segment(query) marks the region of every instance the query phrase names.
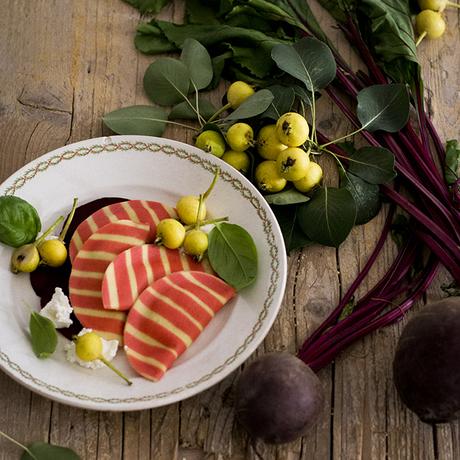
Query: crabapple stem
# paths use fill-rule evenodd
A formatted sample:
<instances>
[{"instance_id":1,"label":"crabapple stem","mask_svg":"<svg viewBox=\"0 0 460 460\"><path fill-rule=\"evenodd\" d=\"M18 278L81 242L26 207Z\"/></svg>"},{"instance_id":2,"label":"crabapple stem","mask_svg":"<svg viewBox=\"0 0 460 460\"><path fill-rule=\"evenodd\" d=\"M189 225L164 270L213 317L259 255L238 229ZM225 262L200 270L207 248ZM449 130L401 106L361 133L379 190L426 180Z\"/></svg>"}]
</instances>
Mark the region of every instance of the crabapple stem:
<instances>
[{"instance_id":1,"label":"crabapple stem","mask_svg":"<svg viewBox=\"0 0 460 460\"><path fill-rule=\"evenodd\" d=\"M222 113L226 111L231 108L231 104L229 103L227 103L227 104L223 106L214 113L207 121L207 123L211 123L213 121Z\"/></svg>"},{"instance_id":2,"label":"crabapple stem","mask_svg":"<svg viewBox=\"0 0 460 460\"><path fill-rule=\"evenodd\" d=\"M131 381L125 376L114 366L107 360L102 356L101 357L97 358L113 371L123 379L127 382L128 385L132 385L132 381Z\"/></svg>"},{"instance_id":3,"label":"crabapple stem","mask_svg":"<svg viewBox=\"0 0 460 460\"><path fill-rule=\"evenodd\" d=\"M67 233L75 213L78 201L78 198L74 198L73 201L73 205L70 213L59 236L59 240L63 241Z\"/></svg>"},{"instance_id":4,"label":"crabapple stem","mask_svg":"<svg viewBox=\"0 0 460 460\"><path fill-rule=\"evenodd\" d=\"M212 191L215 185L220 174L220 169L218 168L215 173L214 176L214 177L209 187L203 195L203 202L208 198Z\"/></svg>"},{"instance_id":5,"label":"crabapple stem","mask_svg":"<svg viewBox=\"0 0 460 460\"><path fill-rule=\"evenodd\" d=\"M214 219L206 220L205 220L201 222L200 226L203 226L210 225L222 222L226 222L229 220L228 217L228 216L224 217ZM186 231L193 229L195 226L195 224L191 224L193 225L189 225L185 226Z\"/></svg>"},{"instance_id":6,"label":"crabapple stem","mask_svg":"<svg viewBox=\"0 0 460 460\"><path fill-rule=\"evenodd\" d=\"M447 5L452 7L459 8L460 10L460 4L459 4L452 2L448 1L447 4Z\"/></svg>"},{"instance_id":7,"label":"crabapple stem","mask_svg":"<svg viewBox=\"0 0 460 460\"><path fill-rule=\"evenodd\" d=\"M415 44L416 48L417 47L427 34L427 33L425 30L418 38Z\"/></svg>"},{"instance_id":8,"label":"crabapple stem","mask_svg":"<svg viewBox=\"0 0 460 460\"><path fill-rule=\"evenodd\" d=\"M197 212L196 221L194 228L197 229L199 229L201 225L201 221L200 216L201 209L204 201L204 196L205 195L201 194L199 196L199 203Z\"/></svg>"},{"instance_id":9,"label":"crabapple stem","mask_svg":"<svg viewBox=\"0 0 460 460\"><path fill-rule=\"evenodd\" d=\"M35 246L37 246L52 232L53 232L56 227L64 220L64 216L59 216L56 220L34 243Z\"/></svg>"}]
</instances>

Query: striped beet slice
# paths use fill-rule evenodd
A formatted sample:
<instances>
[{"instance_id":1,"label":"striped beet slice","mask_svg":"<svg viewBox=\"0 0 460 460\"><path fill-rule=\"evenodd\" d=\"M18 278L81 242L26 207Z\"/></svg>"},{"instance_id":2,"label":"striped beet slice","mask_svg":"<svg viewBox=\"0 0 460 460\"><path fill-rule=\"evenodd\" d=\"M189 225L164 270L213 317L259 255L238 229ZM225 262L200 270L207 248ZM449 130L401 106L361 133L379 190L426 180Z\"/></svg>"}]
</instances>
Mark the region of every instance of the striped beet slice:
<instances>
[{"instance_id":1,"label":"striped beet slice","mask_svg":"<svg viewBox=\"0 0 460 460\"><path fill-rule=\"evenodd\" d=\"M118 255L114 261L110 263L104 275L102 286L102 300L104 308L111 310L126 310L130 309L142 291L156 280L166 275L179 271L202 271L213 274L214 273L209 263L206 259L199 263L179 250L173 250L160 246L148 244L131 248Z\"/></svg>"},{"instance_id":2,"label":"striped beet slice","mask_svg":"<svg viewBox=\"0 0 460 460\"><path fill-rule=\"evenodd\" d=\"M72 236L69 246L69 257L72 262L83 245L88 238L99 229L109 223L121 220L130 220L137 223L144 223L150 225L151 229L151 233L149 241L153 241L156 234L156 226L160 220L170 217L178 217L173 209L159 202L154 201L136 200L129 200L103 207L85 220L79 225Z\"/></svg>"},{"instance_id":3,"label":"striped beet slice","mask_svg":"<svg viewBox=\"0 0 460 460\"><path fill-rule=\"evenodd\" d=\"M129 311L124 332L124 340L127 357L130 364L138 373L148 379L158 381L173 363L195 340L217 312L235 295L235 289L216 276L207 273L194 271L179 271L163 277L156 281L143 291Z\"/></svg>"},{"instance_id":4,"label":"striped beet slice","mask_svg":"<svg viewBox=\"0 0 460 460\"><path fill-rule=\"evenodd\" d=\"M102 303L102 283L104 274L109 264L122 252L134 246L142 246L150 237L150 225L137 223L128 220L119 220L119 221L107 224L89 237L80 250L74 260L69 281L69 290L70 300L76 315L83 326L94 330L105 338L122 341L123 330L126 317L125 313L105 310Z\"/></svg>"}]
</instances>

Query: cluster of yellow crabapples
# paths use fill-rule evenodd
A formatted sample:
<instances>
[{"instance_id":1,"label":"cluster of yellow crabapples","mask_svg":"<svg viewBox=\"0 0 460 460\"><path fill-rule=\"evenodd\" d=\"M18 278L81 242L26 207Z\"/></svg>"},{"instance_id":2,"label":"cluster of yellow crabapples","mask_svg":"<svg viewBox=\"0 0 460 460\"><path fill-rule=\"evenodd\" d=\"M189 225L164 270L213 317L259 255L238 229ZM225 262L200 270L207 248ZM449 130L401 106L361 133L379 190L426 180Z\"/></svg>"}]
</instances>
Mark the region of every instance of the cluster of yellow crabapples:
<instances>
[{"instance_id":1,"label":"cluster of yellow crabapples","mask_svg":"<svg viewBox=\"0 0 460 460\"><path fill-rule=\"evenodd\" d=\"M417 45L426 37L429 39L436 39L441 37L444 33L446 28L446 24L441 13L448 7L453 7L460 8L460 5L447 0L418 0L418 3L422 11L415 17L415 26L418 37L416 44Z\"/></svg>"},{"instance_id":2,"label":"cluster of yellow crabapples","mask_svg":"<svg viewBox=\"0 0 460 460\"><path fill-rule=\"evenodd\" d=\"M195 145L203 150L221 158L229 164L244 174L248 173L251 164L251 160L247 150L253 146L260 157L260 161L257 165L254 172L254 179L257 187L263 192L272 193L278 192L284 189L288 182L292 182L295 188L301 192L308 192L320 183L323 175L322 168L315 162L310 160L310 152L301 147L309 140L309 125L303 116L295 112L289 112L280 116L276 123L264 125L255 136L253 128L249 124L242 122L238 122L230 126L224 136L219 132L211 130L205 130L196 138ZM254 93L254 89L245 82L237 81L228 87L227 98L230 106L235 109L250 96Z\"/></svg>"}]
</instances>

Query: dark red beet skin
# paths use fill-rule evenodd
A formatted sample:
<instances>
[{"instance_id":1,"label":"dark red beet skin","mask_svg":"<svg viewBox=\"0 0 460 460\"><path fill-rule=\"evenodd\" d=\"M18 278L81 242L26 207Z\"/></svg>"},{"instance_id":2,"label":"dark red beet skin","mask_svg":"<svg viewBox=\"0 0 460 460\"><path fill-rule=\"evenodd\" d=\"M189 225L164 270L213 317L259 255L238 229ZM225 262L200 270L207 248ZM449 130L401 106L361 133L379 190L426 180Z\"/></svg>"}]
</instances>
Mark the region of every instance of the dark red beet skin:
<instances>
[{"instance_id":1,"label":"dark red beet skin","mask_svg":"<svg viewBox=\"0 0 460 460\"><path fill-rule=\"evenodd\" d=\"M236 414L239 421L252 437L261 439L267 443L277 444L290 442L305 434L314 425L324 406L324 397L321 384L317 376L309 367L296 357L286 352L265 354L245 368L237 383L236 390Z\"/></svg>"},{"instance_id":2,"label":"dark red beet skin","mask_svg":"<svg viewBox=\"0 0 460 460\"><path fill-rule=\"evenodd\" d=\"M400 396L405 405L419 416L422 421L429 423L443 423L453 421L460 418L460 297L451 297L426 306L412 319L408 323L404 329L398 344L393 364L394 382Z\"/></svg>"},{"instance_id":3,"label":"dark red beet skin","mask_svg":"<svg viewBox=\"0 0 460 460\"><path fill-rule=\"evenodd\" d=\"M34 272L30 273L30 281L35 293L40 299L40 303L42 308L48 303L54 293L56 286L61 288L68 297L68 289L71 265L68 257L65 263L62 267L55 268L44 265L40 265ZM102 198L83 204L77 208L65 238L65 242L67 247L74 232L79 224L95 212L105 206L127 200L123 198L109 197L111 198ZM68 338L73 338L83 327L72 312L73 324L68 328L58 330Z\"/></svg>"}]
</instances>

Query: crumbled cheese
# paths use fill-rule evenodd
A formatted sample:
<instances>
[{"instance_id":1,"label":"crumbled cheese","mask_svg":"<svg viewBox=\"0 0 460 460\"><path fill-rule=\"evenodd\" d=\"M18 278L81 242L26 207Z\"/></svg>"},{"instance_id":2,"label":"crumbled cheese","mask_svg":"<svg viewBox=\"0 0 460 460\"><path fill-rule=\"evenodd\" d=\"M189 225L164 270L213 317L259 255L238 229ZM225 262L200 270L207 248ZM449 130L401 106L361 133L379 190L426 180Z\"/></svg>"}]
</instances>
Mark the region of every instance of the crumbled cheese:
<instances>
[{"instance_id":1,"label":"crumbled cheese","mask_svg":"<svg viewBox=\"0 0 460 460\"><path fill-rule=\"evenodd\" d=\"M83 361L76 355L74 342L70 342L65 345L66 358L69 362L78 364L83 367L90 369L97 369L105 367L105 365L102 361L98 360L90 361ZM106 340L101 337L102 343L102 355L107 361L111 361L115 356L117 352L118 348L118 340ZM83 328L78 335L79 336L83 335L87 333L92 332L92 329Z\"/></svg>"},{"instance_id":2,"label":"crumbled cheese","mask_svg":"<svg viewBox=\"0 0 460 460\"><path fill-rule=\"evenodd\" d=\"M51 299L40 312L41 315L51 320L54 324L56 328L68 328L73 322L69 315L73 312L69 300L60 287L56 287L53 295Z\"/></svg>"}]
</instances>

